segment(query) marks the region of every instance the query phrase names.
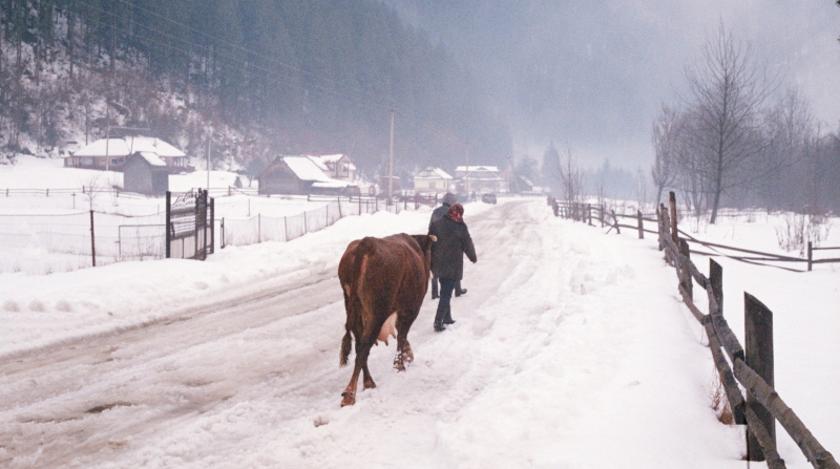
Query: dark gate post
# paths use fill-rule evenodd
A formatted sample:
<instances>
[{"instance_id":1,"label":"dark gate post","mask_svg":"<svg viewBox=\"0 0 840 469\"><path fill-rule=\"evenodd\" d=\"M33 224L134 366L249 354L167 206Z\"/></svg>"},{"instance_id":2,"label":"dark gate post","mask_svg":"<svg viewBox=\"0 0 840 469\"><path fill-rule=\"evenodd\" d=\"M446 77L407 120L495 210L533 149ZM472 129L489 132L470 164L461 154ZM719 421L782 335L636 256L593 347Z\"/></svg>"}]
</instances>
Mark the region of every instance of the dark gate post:
<instances>
[{"instance_id":1,"label":"dark gate post","mask_svg":"<svg viewBox=\"0 0 840 469\"><path fill-rule=\"evenodd\" d=\"M715 311L711 311L712 314L723 314L723 301L722 278L722 267L715 260L710 258L709 261L709 278L710 286L712 289L713 295L719 308Z\"/></svg>"},{"instance_id":2,"label":"dark gate post","mask_svg":"<svg viewBox=\"0 0 840 469\"><path fill-rule=\"evenodd\" d=\"M96 265L96 260L95 241L94 218L94 210L90 209L90 224L91 240L91 244L92 266L95 267Z\"/></svg>"},{"instance_id":3,"label":"dark gate post","mask_svg":"<svg viewBox=\"0 0 840 469\"><path fill-rule=\"evenodd\" d=\"M200 206L202 195L202 189L198 189L196 202L194 208L194 224L193 228L194 240L194 252L193 259L200 259L199 254L199 246L198 242L199 238L199 224Z\"/></svg>"},{"instance_id":4,"label":"dark gate post","mask_svg":"<svg viewBox=\"0 0 840 469\"><path fill-rule=\"evenodd\" d=\"M210 239L209 248L211 254L215 252L215 199L211 197L209 201L210 213Z\"/></svg>"},{"instance_id":5,"label":"dark gate post","mask_svg":"<svg viewBox=\"0 0 840 469\"><path fill-rule=\"evenodd\" d=\"M808 271L812 271L813 259L813 246L811 241L808 241L807 246L807 269Z\"/></svg>"},{"instance_id":6,"label":"dark gate post","mask_svg":"<svg viewBox=\"0 0 840 469\"><path fill-rule=\"evenodd\" d=\"M171 191L166 191L166 200L165 231L165 237L166 241L165 252L165 258L170 258L171 254L171 195Z\"/></svg>"},{"instance_id":7,"label":"dark gate post","mask_svg":"<svg viewBox=\"0 0 840 469\"><path fill-rule=\"evenodd\" d=\"M768 308L753 296L744 292L745 318L745 360L747 365L766 381L769 386L774 387L773 321L772 313ZM754 411L768 431L775 447L775 420L768 410L756 401L750 392L747 392L747 406ZM747 459L751 461L764 461L765 457L758 442L747 426Z\"/></svg>"}]
</instances>

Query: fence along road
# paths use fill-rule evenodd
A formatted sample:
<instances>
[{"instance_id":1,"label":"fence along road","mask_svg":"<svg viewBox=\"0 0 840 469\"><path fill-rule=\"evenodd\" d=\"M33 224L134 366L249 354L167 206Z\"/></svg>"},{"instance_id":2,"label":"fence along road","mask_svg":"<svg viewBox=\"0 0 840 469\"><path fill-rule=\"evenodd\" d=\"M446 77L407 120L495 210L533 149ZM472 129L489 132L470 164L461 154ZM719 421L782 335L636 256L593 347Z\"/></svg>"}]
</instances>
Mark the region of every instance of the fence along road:
<instances>
[{"instance_id":1,"label":"fence along road","mask_svg":"<svg viewBox=\"0 0 840 469\"><path fill-rule=\"evenodd\" d=\"M747 459L754 461L766 461L771 469L786 468L776 449L775 420L779 421L811 464L817 469L840 469L840 465L829 451L825 449L792 409L784 402L774 387L772 327L772 312L755 297L745 292L746 348L742 346L723 316L723 305L722 267L710 259L710 274L707 278L690 259L691 251L686 238L681 238L676 221L676 197L672 191L669 195L669 208L662 203L657 211L657 240L667 262L675 267L678 281L677 289L689 310L706 331L713 360L736 423L747 425ZM555 214L593 225L592 205L573 202L555 203L558 204ZM709 314L704 314L693 301L693 282L705 290L708 298ZM615 212L611 210L612 224L608 223L605 209L601 206L599 222L619 232L622 225L633 230L633 226L620 224ZM638 211L636 228L640 238L644 238L643 215ZM741 393L739 384L748 391L746 399ZM760 255L767 254L751 251Z\"/></svg>"}]
</instances>

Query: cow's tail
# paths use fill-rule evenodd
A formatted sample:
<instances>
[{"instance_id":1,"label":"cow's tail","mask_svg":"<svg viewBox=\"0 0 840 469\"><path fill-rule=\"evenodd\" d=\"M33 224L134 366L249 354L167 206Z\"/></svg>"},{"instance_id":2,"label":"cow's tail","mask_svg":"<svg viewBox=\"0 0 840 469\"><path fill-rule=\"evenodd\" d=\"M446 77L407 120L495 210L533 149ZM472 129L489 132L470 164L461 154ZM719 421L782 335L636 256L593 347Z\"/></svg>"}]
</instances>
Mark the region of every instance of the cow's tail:
<instances>
[{"instance_id":1,"label":"cow's tail","mask_svg":"<svg viewBox=\"0 0 840 469\"><path fill-rule=\"evenodd\" d=\"M351 333L349 329L347 329L343 337L341 345L340 354L340 366L344 367L347 363L348 359L351 349Z\"/></svg>"},{"instance_id":2,"label":"cow's tail","mask_svg":"<svg viewBox=\"0 0 840 469\"><path fill-rule=\"evenodd\" d=\"M374 252L375 245L372 238L364 237L356 247L352 270L352 283L345 292L346 306L348 310L348 317L345 326L345 333L342 339L339 364L344 367L347 363L351 349L352 341L351 332L351 318L356 321L359 321L363 327L364 321L364 308L359 292L363 286L365 271L367 266L366 257L370 254Z\"/></svg>"}]
</instances>

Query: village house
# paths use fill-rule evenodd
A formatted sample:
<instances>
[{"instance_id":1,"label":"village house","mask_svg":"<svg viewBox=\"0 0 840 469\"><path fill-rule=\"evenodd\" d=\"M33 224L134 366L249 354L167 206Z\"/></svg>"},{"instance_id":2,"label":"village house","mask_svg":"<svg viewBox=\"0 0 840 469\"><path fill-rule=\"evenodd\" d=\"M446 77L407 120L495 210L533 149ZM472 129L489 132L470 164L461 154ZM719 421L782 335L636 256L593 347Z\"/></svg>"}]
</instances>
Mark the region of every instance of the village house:
<instances>
[{"instance_id":1,"label":"village house","mask_svg":"<svg viewBox=\"0 0 840 469\"><path fill-rule=\"evenodd\" d=\"M458 191L465 194L478 193L499 193L508 192L507 185L505 179L497 166L478 165L472 166L458 166L455 171L458 182Z\"/></svg>"},{"instance_id":2,"label":"village house","mask_svg":"<svg viewBox=\"0 0 840 469\"><path fill-rule=\"evenodd\" d=\"M356 166L346 154L331 154L327 155L306 155L315 161L326 175L333 179L351 182L355 182L358 176Z\"/></svg>"},{"instance_id":3,"label":"village house","mask_svg":"<svg viewBox=\"0 0 840 469\"><path fill-rule=\"evenodd\" d=\"M121 171L130 156L138 152L153 154L163 161L170 172L189 171L193 169L189 165L188 157L184 152L159 138L144 136L125 136L105 139L99 139L85 146L65 157L63 166L78 168Z\"/></svg>"},{"instance_id":4,"label":"village house","mask_svg":"<svg viewBox=\"0 0 840 469\"><path fill-rule=\"evenodd\" d=\"M123 167L123 179L124 185L123 189L128 192L133 192L150 196L159 195L164 195L168 189L168 182L169 170L164 160L160 158L157 154L148 152L136 152L128 157Z\"/></svg>"},{"instance_id":5,"label":"village house","mask_svg":"<svg viewBox=\"0 0 840 469\"><path fill-rule=\"evenodd\" d=\"M337 194L346 195L358 193L358 187L348 182L335 179L327 175L323 169L324 165L320 164L316 159L310 156L279 156L263 170L259 177L259 193L267 195L274 194Z\"/></svg>"},{"instance_id":6,"label":"village house","mask_svg":"<svg viewBox=\"0 0 840 469\"><path fill-rule=\"evenodd\" d=\"M417 193L423 193L427 194L436 193L444 193L454 189L454 178L442 169L435 167L428 167L415 174L414 179L414 191Z\"/></svg>"}]
</instances>

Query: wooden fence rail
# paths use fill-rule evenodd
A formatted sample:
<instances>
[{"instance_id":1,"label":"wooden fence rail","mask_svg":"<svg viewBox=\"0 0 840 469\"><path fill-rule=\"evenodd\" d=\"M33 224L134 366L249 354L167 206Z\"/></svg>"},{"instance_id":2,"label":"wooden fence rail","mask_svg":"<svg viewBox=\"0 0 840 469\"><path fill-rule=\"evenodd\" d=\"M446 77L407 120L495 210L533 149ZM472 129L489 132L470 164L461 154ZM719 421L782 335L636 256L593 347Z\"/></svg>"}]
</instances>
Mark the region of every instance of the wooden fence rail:
<instances>
[{"instance_id":1,"label":"wooden fence rail","mask_svg":"<svg viewBox=\"0 0 840 469\"><path fill-rule=\"evenodd\" d=\"M817 469L840 469L832 454L823 447L798 416L782 399L773 386L772 339L772 312L757 299L745 292L745 316L747 336L747 350L743 347L723 316L722 267L710 258L709 277L702 273L691 259L687 235L679 230L673 216L676 204L675 195L670 193L669 209L662 203L657 212L657 220L646 219L639 211L635 216L617 215L611 210L608 216L605 208L574 202L557 202L556 214L591 224L593 219L619 232L621 227L637 230L640 237L651 231L644 228L643 221L656 221L658 244L667 262L675 267L678 281L677 289L689 310L705 330L713 361L736 424L747 424L747 460L766 461L770 469L782 469L786 467L777 450L774 423L778 421L798 446L809 462ZM708 313L703 313L693 300L693 284L705 290L708 301ZM707 243L712 246L770 257L777 255ZM639 223L635 226L618 223L619 219L635 218ZM742 394L741 387L746 390L746 397Z\"/></svg>"},{"instance_id":2,"label":"wooden fence rail","mask_svg":"<svg viewBox=\"0 0 840 469\"><path fill-rule=\"evenodd\" d=\"M689 244L695 246L690 249L693 254L724 257L748 264L767 266L784 270L800 272L811 271L816 264L840 263L840 257L816 259L815 255L817 251L827 251L840 250L840 246L817 247L808 242L805 257L800 257L767 252L702 240L680 229L679 233ZM646 234L658 235L658 231L648 228L644 223L657 223L657 219L647 214L642 214L640 223L639 211L634 215L618 213L601 205L595 205L578 202L557 201L558 207L558 216L578 220L582 219L590 224L594 221L600 223L602 227L609 227L608 233L614 229L618 235L622 228L638 234L640 240ZM804 264L805 268L794 268L776 264ZM624 220L634 220L633 224L621 222ZM706 249L701 251L698 247Z\"/></svg>"}]
</instances>

